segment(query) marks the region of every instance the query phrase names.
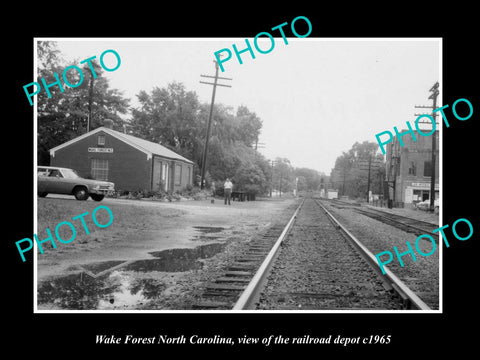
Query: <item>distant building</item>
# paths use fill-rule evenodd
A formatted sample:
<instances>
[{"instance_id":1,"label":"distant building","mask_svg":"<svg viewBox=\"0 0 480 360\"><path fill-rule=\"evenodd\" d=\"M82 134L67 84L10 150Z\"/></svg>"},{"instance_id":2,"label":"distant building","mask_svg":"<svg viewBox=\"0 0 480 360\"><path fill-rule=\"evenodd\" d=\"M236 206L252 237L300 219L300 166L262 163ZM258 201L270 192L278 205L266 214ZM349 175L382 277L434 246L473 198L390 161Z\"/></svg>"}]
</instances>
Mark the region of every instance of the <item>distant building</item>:
<instances>
[{"instance_id":1,"label":"distant building","mask_svg":"<svg viewBox=\"0 0 480 360\"><path fill-rule=\"evenodd\" d=\"M114 182L116 190L128 191L143 190L163 190L168 192L179 190L192 183L193 179L193 162L159 144L148 141L113 130L110 125L98 128L62 144L50 149L50 161L51 165L71 168L75 169L81 176Z\"/></svg>"},{"instance_id":2,"label":"distant building","mask_svg":"<svg viewBox=\"0 0 480 360\"><path fill-rule=\"evenodd\" d=\"M338 190L328 189L327 192L327 198L330 199L337 199L338 197Z\"/></svg>"},{"instance_id":3,"label":"distant building","mask_svg":"<svg viewBox=\"0 0 480 360\"><path fill-rule=\"evenodd\" d=\"M392 142L387 145L386 158L386 179L388 183L388 191L389 199L393 200L394 206L405 207L415 206L415 203L430 199L432 164L432 142L433 136L422 136L415 131L415 136L417 140L414 142L410 134L402 136L403 148L400 144L396 135ZM439 132L436 130L436 137L435 178L435 199L439 198Z\"/></svg>"}]
</instances>

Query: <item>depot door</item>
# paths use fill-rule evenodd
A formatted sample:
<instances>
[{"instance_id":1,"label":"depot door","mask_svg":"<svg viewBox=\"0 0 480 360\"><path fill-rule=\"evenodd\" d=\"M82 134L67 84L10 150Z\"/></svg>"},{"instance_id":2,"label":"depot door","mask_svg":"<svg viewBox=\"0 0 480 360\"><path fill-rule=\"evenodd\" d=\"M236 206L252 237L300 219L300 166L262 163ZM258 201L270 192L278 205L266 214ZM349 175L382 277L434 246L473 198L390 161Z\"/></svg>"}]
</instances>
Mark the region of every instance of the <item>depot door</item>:
<instances>
[{"instance_id":1,"label":"depot door","mask_svg":"<svg viewBox=\"0 0 480 360\"><path fill-rule=\"evenodd\" d=\"M160 158L155 157L154 160L153 169L152 186L152 190L156 191L161 190L161 173L162 169L161 167L162 163Z\"/></svg>"},{"instance_id":2,"label":"depot door","mask_svg":"<svg viewBox=\"0 0 480 360\"><path fill-rule=\"evenodd\" d=\"M164 162L162 162L162 167L161 178L163 182L164 186L164 191L168 191L169 187L169 178L168 174L169 172L169 168L168 163Z\"/></svg>"}]
</instances>

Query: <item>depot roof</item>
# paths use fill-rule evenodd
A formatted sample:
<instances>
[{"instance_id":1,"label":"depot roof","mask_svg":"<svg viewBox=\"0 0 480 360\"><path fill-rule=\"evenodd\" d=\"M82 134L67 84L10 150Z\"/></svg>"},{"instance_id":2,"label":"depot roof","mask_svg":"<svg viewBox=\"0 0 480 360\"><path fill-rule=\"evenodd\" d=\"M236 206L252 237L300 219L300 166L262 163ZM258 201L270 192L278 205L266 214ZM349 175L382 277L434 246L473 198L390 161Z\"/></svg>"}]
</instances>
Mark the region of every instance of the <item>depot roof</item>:
<instances>
[{"instance_id":1,"label":"depot roof","mask_svg":"<svg viewBox=\"0 0 480 360\"><path fill-rule=\"evenodd\" d=\"M113 130L107 127L100 127L91 131L50 149L50 155L54 156L56 151L68 146L76 142L102 131L118 139L147 154L147 159L150 159L154 155L175 160L180 160L187 163L193 164L192 161L159 144Z\"/></svg>"}]
</instances>

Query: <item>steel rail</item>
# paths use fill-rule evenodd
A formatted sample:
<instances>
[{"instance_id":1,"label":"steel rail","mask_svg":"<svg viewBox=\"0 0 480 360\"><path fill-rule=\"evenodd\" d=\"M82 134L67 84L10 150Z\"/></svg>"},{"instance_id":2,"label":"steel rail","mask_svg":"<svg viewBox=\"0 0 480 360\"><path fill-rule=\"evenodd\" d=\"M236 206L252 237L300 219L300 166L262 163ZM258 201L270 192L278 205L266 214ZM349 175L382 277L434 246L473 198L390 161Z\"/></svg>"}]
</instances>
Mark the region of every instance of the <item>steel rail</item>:
<instances>
[{"instance_id":1,"label":"steel rail","mask_svg":"<svg viewBox=\"0 0 480 360\"><path fill-rule=\"evenodd\" d=\"M438 227L438 225L434 223L428 221L420 220L406 216L401 215L393 213L387 212L370 207L362 207L362 211L368 211L373 213L377 213L388 218L389 218L390 215L395 221L400 221L397 219L401 219L406 221L410 221L414 223L420 224L424 224L425 226Z\"/></svg>"},{"instance_id":2,"label":"steel rail","mask_svg":"<svg viewBox=\"0 0 480 360\"><path fill-rule=\"evenodd\" d=\"M438 233L432 233L430 230L416 226L416 225L409 224L398 219L399 218L409 221L430 225L435 229L436 224L431 223L418 220L394 214L391 216L397 216L397 218L391 217L390 218L390 214L384 214L378 211L371 209L368 210L364 209L359 209L355 208L354 210L361 213L366 215L371 214L380 218L385 219L392 222L401 225L399 226L404 226L413 230L415 230L415 233L425 234L426 233L430 235L438 240Z\"/></svg>"},{"instance_id":3,"label":"steel rail","mask_svg":"<svg viewBox=\"0 0 480 360\"><path fill-rule=\"evenodd\" d=\"M416 231L423 233L427 233L433 236L438 240L438 234L430 232L431 230L421 227L417 226L418 224L422 224L426 226L431 227L434 229L438 227L438 225L427 221L419 220L405 216L397 214L388 213L377 209L362 207L360 210L361 204L351 203L343 201L336 199L327 199L330 201L343 204L347 206L351 206L355 211L365 214L375 215L379 217L400 225L403 226L408 227ZM400 221L402 220L407 221L407 222ZM412 225L413 222L415 225Z\"/></svg>"},{"instance_id":4,"label":"steel rail","mask_svg":"<svg viewBox=\"0 0 480 360\"><path fill-rule=\"evenodd\" d=\"M243 310L254 309L255 302L257 299L260 291L268 275L270 269L275 259L281 244L291 229L300 209L305 201L305 197L297 208L282 232L272 248L262 263L252 279L247 286L235 304L232 310Z\"/></svg>"},{"instance_id":5,"label":"steel rail","mask_svg":"<svg viewBox=\"0 0 480 360\"><path fill-rule=\"evenodd\" d=\"M384 267L385 275L380 271L376 257L352 234L319 202L315 200L316 203L324 210L327 215L338 228L342 230L342 231L356 248L360 251L362 255L366 260L383 279L398 293L401 298L407 301L408 305L413 305L416 309L423 310L433 310L422 300L404 283L385 266Z\"/></svg>"}]
</instances>

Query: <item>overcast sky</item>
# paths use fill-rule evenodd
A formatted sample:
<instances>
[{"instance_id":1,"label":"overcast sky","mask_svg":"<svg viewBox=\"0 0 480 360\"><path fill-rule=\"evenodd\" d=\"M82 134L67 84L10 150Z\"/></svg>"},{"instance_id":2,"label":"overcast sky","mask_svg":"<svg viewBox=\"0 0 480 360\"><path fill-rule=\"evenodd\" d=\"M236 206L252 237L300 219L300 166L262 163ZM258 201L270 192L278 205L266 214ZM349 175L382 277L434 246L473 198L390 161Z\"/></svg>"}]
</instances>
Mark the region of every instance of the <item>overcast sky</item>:
<instances>
[{"instance_id":1,"label":"overcast sky","mask_svg":"<svg viewBox=\"0 0 480 360\"><path fill-rule=\"evenodd\" d=\"M269 54L260 54L254 49L256 58L252 59L248 52L242 54L243 65L234 56L224 64L225 71L219 75L234 79L227 82L232 88L218 87L215 102L236 108L243 104L260 117L263 123L259 142L265 143L265 148L259 150L268 158L287 157L295 167L309 167L329 174L337 156L350 149L355 142L371 141L376 143L375 134L383 131L406 127L405 121L415 121L414 113L423 112L414 105L431 105L428 91L436 81L441 81L441 43L439 39L395 39L289 38L286 46L282 38L276 38L275 48ZM99 58L102 52L109 49L117 51L121 58L121 65L116 71L103 73L109 78L111 87L119 90L136 105L136 95L142 90L149 92L156 86L163 87L174 81L183 83L187 89L197 93L201 102L210 103L212 86L200 84L200 74L215 75L214 52L223 48L232 49L232 44L236 44L239 50L245 48L245 38L189 39L61 39L43 39L55 40L67 63L72 64L95 55ZM258 45L263 49L268 49L270 43L268 39ZM109 53L104 60L114 57Z\"/></svg>"}]
</instances>

